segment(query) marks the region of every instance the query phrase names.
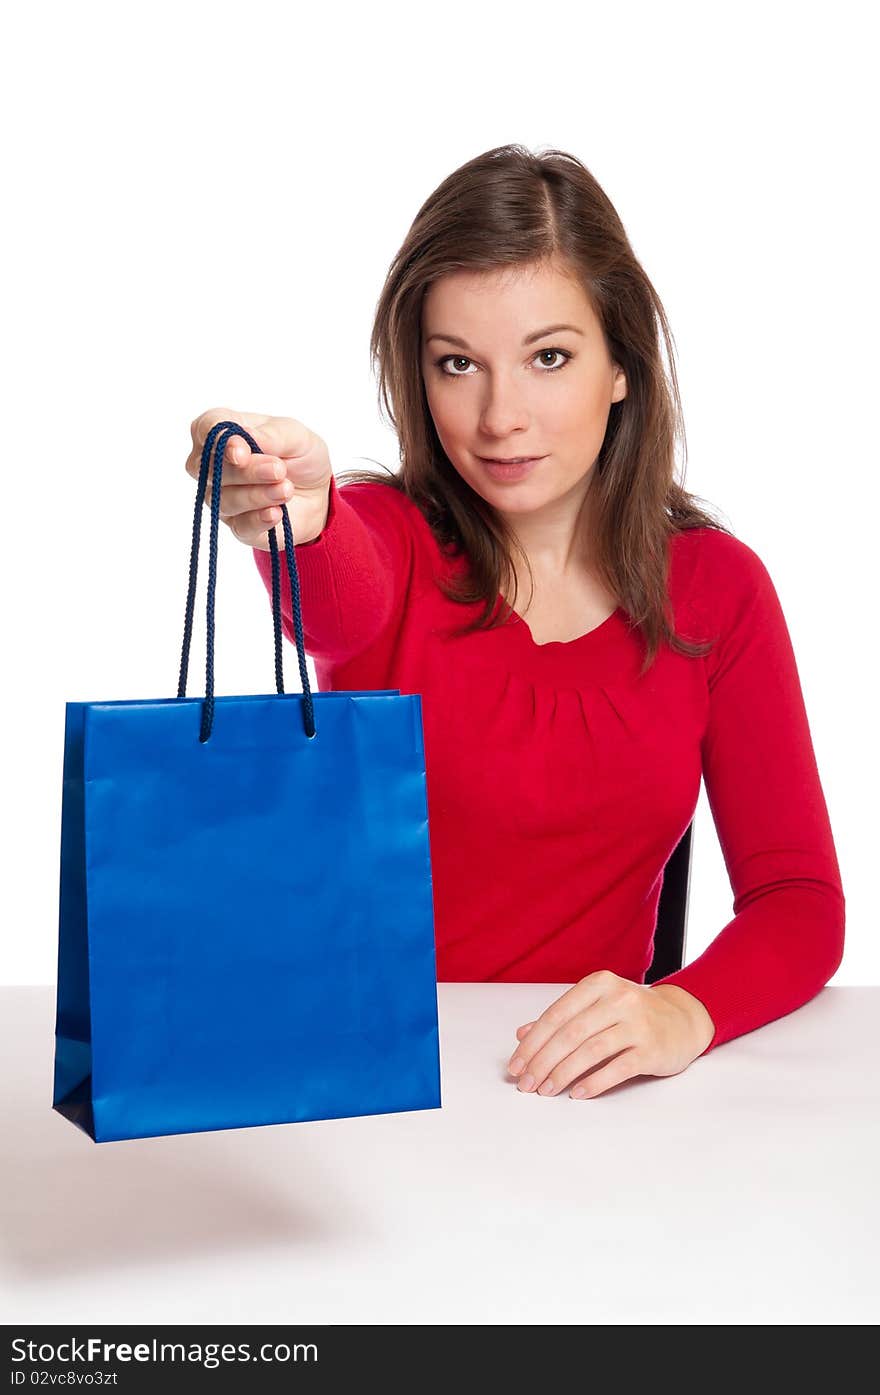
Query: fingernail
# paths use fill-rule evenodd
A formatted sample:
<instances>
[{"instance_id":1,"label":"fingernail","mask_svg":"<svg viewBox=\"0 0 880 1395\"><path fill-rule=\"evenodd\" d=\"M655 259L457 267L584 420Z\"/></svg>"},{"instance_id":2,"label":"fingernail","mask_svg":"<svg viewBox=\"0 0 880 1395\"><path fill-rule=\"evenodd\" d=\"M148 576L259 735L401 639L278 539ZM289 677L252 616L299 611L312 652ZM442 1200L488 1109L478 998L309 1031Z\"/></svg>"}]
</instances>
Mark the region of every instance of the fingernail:
<instances>
[{"instance_id":1,"label":"fingernail","mask_svg":"<svg viewBox=\"0 0 880 1395\"><path fill-rule=\"evenodd\" d=\"M538 1093L545 1095L552 1094L555 1088L551 1079L547 1079L539 1088Z\"/></svg>"},{"instance_id":2,"label":"fingernail","mask_svg":"<svg viewBox=\"0 0 880 1395\"><path fill-rule=\"evenodd\" d=\"M519 1057L512 1059L509 1065L509 1069L510 1073L516 1075L524 1069L525 1062L521 1059Z\"/></svg>"},{"instance_id":3,"label":"fingernail","mask_svg":"<svg viewBox=\"0 0 880 1395\"><path fill-rule=\"evenodd\" d=\"M535 1084L534 1078L529 1074L528 1074L521 1077L518 1083L518 1089L525 1091L529 1091L533 1089Z\"/></svg>"}]
</instances>

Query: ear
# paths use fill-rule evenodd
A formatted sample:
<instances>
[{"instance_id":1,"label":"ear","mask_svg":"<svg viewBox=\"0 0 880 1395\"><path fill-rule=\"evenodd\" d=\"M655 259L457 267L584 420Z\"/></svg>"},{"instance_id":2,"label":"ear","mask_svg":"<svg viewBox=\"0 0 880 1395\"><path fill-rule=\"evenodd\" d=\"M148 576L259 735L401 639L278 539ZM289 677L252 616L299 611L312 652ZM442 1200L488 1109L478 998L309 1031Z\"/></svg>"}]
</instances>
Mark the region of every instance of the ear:
<instances>
[{"instance_id":1,"label":"ear","mask_svg":"<svg viewBox=\"0 0 880 1395\"><path fill-rule=\"evenodd\" d=\"M627 387L626 376L623 369L615 364L612 395L612 402L616 402L624 399L627 394Z\"/></svg>"}]
</instances>

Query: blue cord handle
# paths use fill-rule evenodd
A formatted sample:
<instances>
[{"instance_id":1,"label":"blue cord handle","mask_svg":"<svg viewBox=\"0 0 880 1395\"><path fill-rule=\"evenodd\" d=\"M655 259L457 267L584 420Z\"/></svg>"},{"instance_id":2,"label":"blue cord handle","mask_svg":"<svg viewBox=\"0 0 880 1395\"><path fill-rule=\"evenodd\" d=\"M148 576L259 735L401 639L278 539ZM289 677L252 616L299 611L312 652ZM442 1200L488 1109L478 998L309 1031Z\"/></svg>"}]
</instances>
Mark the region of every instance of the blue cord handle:
<instances>
[{"instance_id":1,"label":"blue cord handle","mask_svg":"<svg viewBox=\"0 0 880 1395\"><path fill-rule=\"evenodd\" d=\"M206 697L203 705L199 741L204 744L211 735L214 713L214 622L221 486L224 454L229 440L235 436L243 437L254 453L263 453L248 432L234 421L222 421L212 427L206 438L202 453L195 507L184 633L177 698L185 698L198 567L201 522L212 450L216 441L209 541L209 563L207 605L207 640ZM300 590L293 537L287 506L282 501L281 505L287 567L290 580L297 654L303 694L302 710L306 735L310 739L316 735L314 707L308 675L302 623ZM272 602L275 649L276 691L283 695L282 633L280 567L277 541L274 527L268 530L272 571Z\"/></svg>"}]
</instances>

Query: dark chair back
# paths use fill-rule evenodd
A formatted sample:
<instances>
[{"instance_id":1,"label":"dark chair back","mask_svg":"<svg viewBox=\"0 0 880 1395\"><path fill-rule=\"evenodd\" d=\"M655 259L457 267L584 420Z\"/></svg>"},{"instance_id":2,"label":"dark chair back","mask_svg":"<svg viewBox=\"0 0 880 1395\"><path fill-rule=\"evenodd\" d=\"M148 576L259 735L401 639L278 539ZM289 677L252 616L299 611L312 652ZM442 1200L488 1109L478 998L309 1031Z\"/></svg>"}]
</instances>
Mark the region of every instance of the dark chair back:
<instances>
[{"instance_id":1,"label":"dark chair back","mask_svg":"<svg viewBox=\"0 0 880 1395\"><path fill-rule=\"evenodd\" d=\"M658 907L653 959L645 978L645 983L650 984L681 968L684 963L687 923L689 885L693 835L693 820L674 850L664 870L663 881Z\"/></svg>"}]
</instances>

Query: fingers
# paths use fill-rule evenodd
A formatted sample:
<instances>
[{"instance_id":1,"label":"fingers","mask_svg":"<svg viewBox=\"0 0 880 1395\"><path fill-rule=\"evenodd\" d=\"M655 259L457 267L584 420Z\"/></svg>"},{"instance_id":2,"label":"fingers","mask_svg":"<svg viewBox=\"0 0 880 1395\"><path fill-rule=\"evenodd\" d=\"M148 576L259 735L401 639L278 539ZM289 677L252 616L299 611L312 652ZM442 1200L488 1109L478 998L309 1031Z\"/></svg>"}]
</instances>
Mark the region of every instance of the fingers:
<instances>
[{"instance_id":1,"label":"fingers","mask_svg":"<svg viewBox=\"0 0 880 1395\"><path fill-rule=\"evenodd\" d=\"M257 547L265 551L269 551L268 536L274 524L275 537L279 552L285 552L285 539L282 525L279 521L281 517L281 509L272 509L270 518L263 518L263 511L255 511L244 513L228 520L227 525L238 540L250 547Z\"/></svg>"},{"instance_id":2,"label":"fingers","mask_svg":"<svg viewBox=\"0 0 880 1395\"><path fill-rule=\"evenodd\" d=\"M273 524L278 524L282 516L281 503L290 504L294 494L294 487L286 480L280 482L276 480L273 484L247 485L221 485L220 516L238 540L250 546L266 546L267 534ZM280 548L284 547L283 529L279 526L276 535ZM205 498L206 505L210 505L210 498Z\"/></svg>"},{"instance_id":3,"label":"fingers","mask_svg":"<svg viewBox=\"0 0 880 1395\"><path fill-rule=\"evenodd\" d=\"M271 424L274 419L266 415L251 413L228 407L220 407L207 410L199 415L190 425L193 449L200 454L209 433L220 421L233 421L245 429L256 441L262 451L271 432Z\"/></svg>"},{"instance_id":4,"label":"fingers","mask_svg":"<svg viewBox=\"0 0 880 1395\"><path fill-rule=\"evenodd\" d=\"M633 1037L627 1024L616 1023L608 1028L599 1031L577 1044L574 1049L560 1059L542 1060L540 1056L529 1062L526 1074L520 1077L518 1084L520 1091L533 1091L544 1096L557 1094L583 1074L634 1046Z\"/></svg>"},{"instance_id":5,"label":"fingers","mask_svg":"<svg viewBox=\"0 0 880 1395\"><path fill-rule=\"evenodd\" d=\"M265 547L269 528L281 522L281 503L289 504L296 491L288 479L285 464L276 457L254 453L244 440L230 441L224 454L219 515L221 520L228 525L237 539L247 545ZM213 496L213 467L209 472L203 503L206 508L211 509ZM197 461L192 455L186 465L189 474L193 464L197 478L201 459L200 454ZM285 544L280 526L276 535L280 548Z\"/></svg>"},{"instance_id":6,"label":"fingers","mask_svg":"<svg viewBox=\"0 0 880 1395\"><path fill-rule=\"evenodd\" d=\"M232 408L221 407L208 410L197 417L190 425L192 447L185 466L187 473L197 479L201 466L202 453L208 434L221 421L234 421L248 431L262 451L266 450L265 439L270 418L257 414L242 412ZM238 457L251 460L253 454L245 441L239 437L231 437L224 453L224 475L228 465Z\"/></svg>"},{"instance_id":7,"label":"fingers","mask_svg":"<svg viewBox=\"0 0 880 1395\"><path fill-rule=\"evenodd\" d=\"M265 454L253 453L247 443L240 438L229 438L224 452L223 463L224 479L234 470L245 468L258 461L264 462L266 458ZM193 423L190 428L194 435L194 444L185 462L186 473L197 480L200 474L204 444L210 427L197 435L197 423ZM209 465L209 480L213 474L213 458ZM250 476L242 475L241 479L258 477L251 472ZM220 415L219 420L226 419Z\"/></svg>"},{"instance_id":8,"label":"fingers","mask_svg":"<svg viewBox=\"0 0 880 1395\"><path fill-rule=\"evenodd\" d=\"M601 999L565 1020L561 1016L560 1007L562 1000L552 1005L527 1034L521 1038L508 1064L510 1074L518 1077L519 1088L527 1091L540 1087L549 1077L556 1081L559 1066L587 1043L606 1036L609 1029L616 1028L621 1022L621 1015L612 999Z\"/></svg>"},{"instance_id":9,"label":"fingers","mask_svg":"<svg viewBox=\"0 0 880 1395\"><path fill-rule=\"evenodd\" d=\"M281 504L290 502L295 490L287 478L287 467L278 457L253 452L245 441L239 438L230 440L224 453L219 515L222 521L229 524L236 538L250 546L264 544L269 528L281 520ZM219 410L206 414L191 426L195 437L203 430L207 433L216 421L226 419ZM213 496L213 465L209 470L203 503L206 508L211 508ZM201 463L201 448L187 460L187 472L198 476ZM239 413L234 417L244 425L247 414Z\"/></svg>"},{"instance_id":10,"label":"fingers","mask_svg":"<svg viewBox=\"0 0 880 1395\"><path fill-rule=\"evenodd\" d=\"M579 1030L579 1024L590 1009L594 1010L590 1020L593 1024L593 1030L606 1025L607 1007L600 1006L613 988L612 977L603 970L581 980L564 993L521 1033L517 1030L519 1045L512 1060L530 1060L553 1040L566 1041Z\"/></svg>"},{"instance_id":11,"label":"fingers","mask_svg":"<svg viewBox=\"0 0 880 1395\"><path fill-rule=\"evenodd\" d=\"M232 408L212 408L201 414L190 425L192 448L187 461L187 472L197 478L203 448L209 431L221 421L230 420L244 428L256 442L260 452L285 459L297 459L305 455L312 449L317 438L305 424L293 418L243 412ZM243 452L242 459L250 457L250 447L241 437L232 437L228 443L223 463Z\"/></svg>"},{"instance_id":12,"label":"fingers","mask_svg":"<svg viewBox=\"0 0 880 1395\"><path fill-rule=\"evenodd\" d=\"M280 547L284 546L282 507L291 504L296 494L296 517L290 519L295 544L316 539L327 521L329 495L333 477L326 442L302 423L292 418L267 417L223 407L207 410L191 423L192 448L186 462L186 471L194 480L200 477L204 445L210 431L224 420L238 423L255 442L255 450L242 437L230 436L224 449L221 486L218 515L242 543L268 551L272 528ZM205 508L213 507L214 462L208 464L204 500Z\"/></svg>"},{"instance_id":13,"label":"fingers","mask_svg":"<svg viewBox=\"0 0 880 1395\"><path fill-rule=\"evenodd\" d=\"M618 1085L645 1072L638 1066L638 1059L633 1049L624 1049L601 1069L592 1071L590 1075L572 1088L571 1097L576 1099L593 1098Z\"/></svg>"},{"instance_id":14,"label":"fingers","mask_svg":"<svg viewBox=\"0 0 880 1395\"><path fill-rule=\"evenodd\" d=\"M224 459L221 489L220 516L224 521L252 511L276 508L280 518L280 503L290 502L295 489L288 479L282 462L271 457L254 455L248 452L246 462L240 465L231 463L228 467ZM204 502L210 508L213 492L213 471L206 487Z\"/></svg>"}]
</instances>

